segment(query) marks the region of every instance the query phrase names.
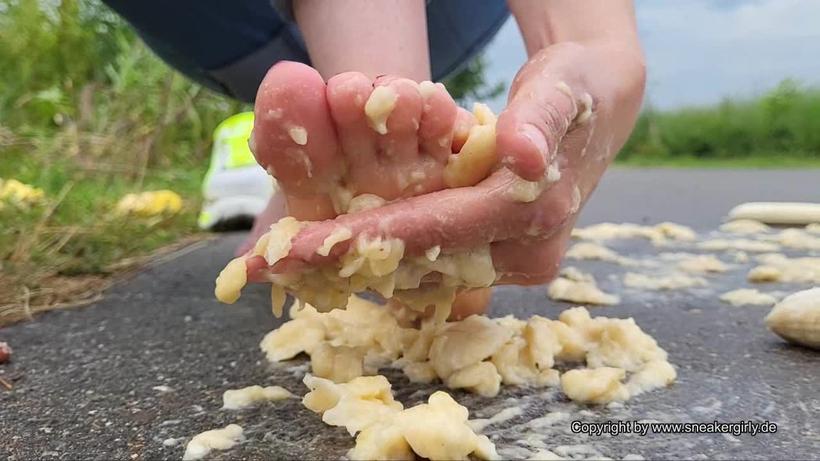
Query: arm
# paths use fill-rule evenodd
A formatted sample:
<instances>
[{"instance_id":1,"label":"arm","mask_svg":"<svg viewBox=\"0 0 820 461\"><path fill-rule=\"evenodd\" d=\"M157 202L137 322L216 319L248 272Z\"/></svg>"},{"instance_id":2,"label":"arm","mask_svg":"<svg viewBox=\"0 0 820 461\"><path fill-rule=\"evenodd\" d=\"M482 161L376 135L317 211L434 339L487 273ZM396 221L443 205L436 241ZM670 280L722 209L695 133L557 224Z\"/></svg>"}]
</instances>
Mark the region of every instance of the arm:
<instances>
[{"instance_id":1,"label":"arm","mask_svg":"<svg viewBox=\"0 0 820 461\"><path fill-rule=\"evenodd\" d=\"M580 2L571 0L557 0L546 2L539 0L508 0L509 7L515 18L524 39L529 57L550 45L562 42L593 43L600 42L623 46L640 54L640 48L632 3L628 0L592 0Z\"/></svg>"},{"instance_id":2,"label":"arm","mask_svg":"<svg viewBox=\"0 0 820 461\"><path fill-rule=\"evenodd\" d=\"M420 81L430 79L430 69L424 0L381 0L377 1L359 0L338 1L316 0L294 0L294 15L305 39L313 66L327 79L334 75L347 71L359 71L373 79L380 75L392 74Z\"/></svg>"},{"instance_id":3,"label":"arm","mask_svg":"<svg viewBox=\"0 0 820 461\"><path fill-rule=\"evenodd\" d=\"M556 151L556 144L560 144L569 164L589 162L574 162L572 157L594 152L601 161L591 165L577 165L582 171L579 180L584 199L594 188L598 179L628 137L641 105L645 83L645 64L639 41L632 2L627 0L593 0L581 2L569 0L542 1L536 0L509 0L509 6L519 25L530 59L519 72L511 88L509 97L511 114L499 123L511 122L520 123L520 113L533 103L525 100L532 95L553 109L553 116L540 119L547 145ZM518 158L510 160L514 171L527 179L535 179L543 173L543 164ZM574 119L587 108L593 112L588 127L576 123L561 127L556 113ZM572 104L567 107L565 99L554 87L563 82L571 89ZM592 108L585 107L589 97ZM583 138L582 142L575 142L575 138ZM527 152L526 145L520 151Z\"/></svg>"},{"instance_id":4,"label":"arm","mask_svg":"<svg viewBox=\"0 0 820 461\"><path fill-rule=\"evenodd\" d=\"M531 55L513 81L506 109L499 115L496 127L496 147L503 167L475 186L440 190L393 202L379 208L340 216L331 221L312 224L294 239L291 258L311 264L319 263L315 250L338 224L351 229L353 235L375 232L404 240L406 254L422 254L427 248L462 249L491 244L492 259L501 283L538 284L554 278L579 210L602 174L628 136L640 107L644 85L644 67L630 4L622 1L583 2L584 9L564 0L527 2L510 0ZM307 34L309 42L319 41L329 47L343 43L352 46L358 39L356 30L322 31L321 21ZM520 178L537 182L540 192L522 198L515 192L521 184ZM316 62L323 72L333 72L326 61ZM545 176L549 166L557 166L561 173ZM305 13L297 8L297 18Z\"/></svg>"}]
</instances>

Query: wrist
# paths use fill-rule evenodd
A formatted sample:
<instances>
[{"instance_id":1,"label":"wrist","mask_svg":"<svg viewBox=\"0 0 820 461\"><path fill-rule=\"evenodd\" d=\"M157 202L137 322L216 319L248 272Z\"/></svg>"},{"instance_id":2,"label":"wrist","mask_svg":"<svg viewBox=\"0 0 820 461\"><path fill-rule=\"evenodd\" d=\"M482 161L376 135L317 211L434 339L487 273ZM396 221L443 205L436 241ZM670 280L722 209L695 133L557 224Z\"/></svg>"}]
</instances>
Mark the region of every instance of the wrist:
<instances>
[{"instance_id":1,"label":"wrist","mask_svg":"<svg viewBox=\"0 0 820 461\"><path fill-rule=\"evenodd\" d=\"M646 65L644 55L638 43L628 40L616 41L605 39L560 42L548 46L532 56L519 74L529 73L528 67L538 68L541 74L557 81L563 81L575 91L585 91L597 97L601 96L605 97L613 92L631 99L641 100L645 89L646 73ZM519 90L515 84L510 90L514 94Z\"/></svg>"}]
</instances>

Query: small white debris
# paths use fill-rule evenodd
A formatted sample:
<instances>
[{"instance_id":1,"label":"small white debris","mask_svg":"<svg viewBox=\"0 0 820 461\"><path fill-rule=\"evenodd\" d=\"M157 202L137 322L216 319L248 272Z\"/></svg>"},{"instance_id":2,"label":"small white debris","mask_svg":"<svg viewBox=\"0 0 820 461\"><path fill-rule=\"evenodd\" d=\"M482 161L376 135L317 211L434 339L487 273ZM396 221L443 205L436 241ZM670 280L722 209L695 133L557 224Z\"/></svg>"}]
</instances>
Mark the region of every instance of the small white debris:
<instances>
[{"instance_id":1,"label":"small white debris","mask_svg":"<svg viewBox=\"0 0 820 461\"><path fill-rule=\"evenodd\" d=\"M223 409L232 410L236 410L250 408L262 402L283 400L294 396L291 392L279 386L274 386L262 387L258 385L254 385L239 389L225 391L223 395Z\"/></svg>"},{"instance_id":2,"label":"small white debris","mask_svg":"<svg viewBox=\"0 0 820 461\"><path fill-rule=\"evenodd\" d=\"M165 447L172 447L176 446L181 442L182 438L168 438L163 441L162 444Z\"/></svg>"},{"instance_id":3,"label":"small white debris","mask_svg":"<svg viewBox=\"0 0 820 461\"><path fill-rule=\"evenodd\" d=\"M243 428L235 424L231 424L223 428L211 430L203 432L193 437L187 445L185 452L183 456L183 461L197 460L203 458L212 450L226 450L244 441Z\"/></svg>"},{"instance_id":4,"label":"small white debris","mask_svg":"<svg viewBox=\"0 0 820 461\"><path fill-rule=\"evenodd\" d=\"M288 133L291 139L298 145L303 146L307 144L308 135L307 130L303 127L299 126L295 126L288 129Z\"/></svg>"},{"instance_id":5,"label":"small white debris","mask_svg":"<svg viewBox=\"0 0 820 461\"><path fill-rule=\"evenodd\" d=\"M365 105L365 112L369 124L373 130L380 134L384 135L388 133L387 121L395 106L398 96L391 88L384 86L378 86L372 92Z\"/></svg>"}]
</instances>

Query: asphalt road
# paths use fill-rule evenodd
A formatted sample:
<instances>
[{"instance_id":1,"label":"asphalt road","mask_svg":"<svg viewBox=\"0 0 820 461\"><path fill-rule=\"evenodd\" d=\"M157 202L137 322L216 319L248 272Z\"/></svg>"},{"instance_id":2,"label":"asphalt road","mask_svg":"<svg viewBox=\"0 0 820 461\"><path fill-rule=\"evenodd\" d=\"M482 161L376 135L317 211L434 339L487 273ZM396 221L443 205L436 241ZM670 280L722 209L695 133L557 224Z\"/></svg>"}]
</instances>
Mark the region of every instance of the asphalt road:
<instances>
[{"instance_id":1,"label":"asphalt road","mask_svg":"<svg viewBox=\"0 0 820 461\"><path fill-rule=\"evenodd\" d=\"M0 365L0 376L13 384L12 391L0 387L0 459L180 459L189 436L234 422L244 427L247 441L229 451L213 454L214 459L324 459L341 457L353 443L343 429L328 427L293 399L242 412L220 411L222 391L253 384L279 384L301 395L302 360L276 367L267 365L257 347L262 336L278 324L269 312L267 291L251 286L235 306L219 305L212 297L213 280L242 236L232 235L207 242L170 261L152 265L132 279L109 290L103 300L86 308L45 314L30 322L0 330L0 340L8 341L16 351L12 363ZM709 287L659 294L631 291L622 287L619 267L599 262L572 263L596 274L603 289L620 293L624 301L620 305L596 310L593 314L622 317L631 316L667 350L680 378L671 388L642 395L619 407L582 407L569 402L556 391L507 388L494 400L456 392L455 398L469 407L473 417L487 417L515 404L524 408L524 414L486 429L506 457L527 455L521 447L542 445L561 455L577 458L607 456L617 459L630 455L670 459L820 459L820 353L784 344L761 324L767 308L731 307L716 300L721 292L744 285L745 265L710 279ZM633 222L675 221L693 226L704 235L716 227L729 207L751 199L820 201L820 171L781 171L611 170L582 216L582 225L600 221ZM570 420L601 421L614 419L671 422L731 422L755 420L777 423L777 433L755 435L703 434L588 436L571 432ZM535 313L555 317L566 305L547 301L544 288L502 287L495 292L491 314L525 317ZM395 373L388 374L399 399L409 405L425 399L434 389L430 386L414 386ZM657 250L644 242L624 241L615 244L615 250L637 257L656 255ZM551 412L562 417L535 427L527 422ZM766 289L787 292L805 288L797 285L775 285Z\"/></svg>"}]
</instances>

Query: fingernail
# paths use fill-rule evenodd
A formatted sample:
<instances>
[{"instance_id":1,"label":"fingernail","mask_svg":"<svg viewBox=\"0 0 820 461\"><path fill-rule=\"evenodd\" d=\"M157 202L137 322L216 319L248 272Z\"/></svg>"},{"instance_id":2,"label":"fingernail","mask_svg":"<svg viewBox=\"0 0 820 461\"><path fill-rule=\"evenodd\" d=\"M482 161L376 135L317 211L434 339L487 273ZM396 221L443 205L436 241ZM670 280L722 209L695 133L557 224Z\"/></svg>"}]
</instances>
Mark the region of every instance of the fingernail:
<instances>
[{"instance_id":1,"label":"fingernail","mask_svg":"<svg viewBox=\"0 0 820 461\"><path fill-rule=\"evenodd\" d=\"M522 135L529 139L531 143L545 160L548 160L549 147L545 137L541 130L530 124L525 124L519 131Z\"/></svg>"}]
</instances>

